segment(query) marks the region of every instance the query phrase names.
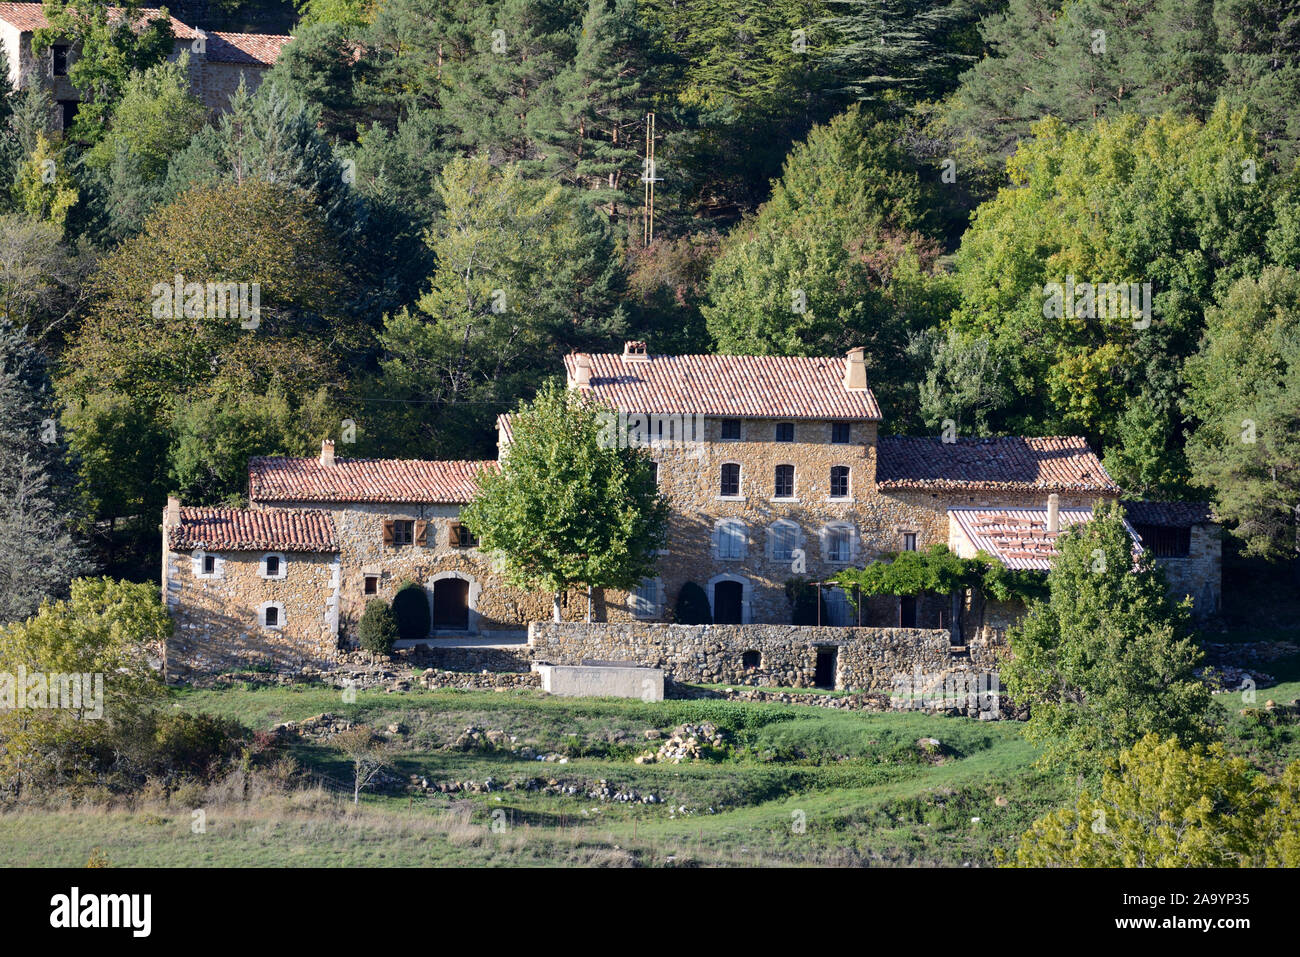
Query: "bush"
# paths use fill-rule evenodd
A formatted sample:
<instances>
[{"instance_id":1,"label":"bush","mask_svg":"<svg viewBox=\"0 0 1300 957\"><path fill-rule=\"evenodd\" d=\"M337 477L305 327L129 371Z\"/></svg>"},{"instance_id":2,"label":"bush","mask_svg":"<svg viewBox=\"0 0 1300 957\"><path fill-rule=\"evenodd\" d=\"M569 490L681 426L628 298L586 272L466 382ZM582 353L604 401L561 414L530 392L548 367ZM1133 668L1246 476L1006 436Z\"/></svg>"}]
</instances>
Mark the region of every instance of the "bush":
<instances>
[{"instance_id":1,"label":"bush","mask_svg":"<svg viewBox=\"0 0 1300 957\"><path fill-rule=\"evenodd\" d=\"M393 610L385 600L372 598L366 605L358 627L358 637L361 648L372 653L386 655L391 652L393 645L399 634L398 620Z\"/></svg>"},{"instance_id":2,"label":"bush","mask_svg":"<svg viewBox=\"0 0 1300 957\"><path fill-rule=\"evenodd\" d=\"M694 625L712 624L712 614L706 593L700 585L688 581L682 586L677 599L675 613L675 622L679 624Z\"/></svg>"},{"instance_id":3,"label":"bush","mask_svg":"<svg viewBox=\"0 0 1300 957\"><path fill-rule=\"evenodd\" d=\"M424 639L430 634L432 624L427 596L424 588L416 582L408 582L398 591L393 600L392 611L396 619L398 637L402 639Z\"/></svg>"}]
</instances>

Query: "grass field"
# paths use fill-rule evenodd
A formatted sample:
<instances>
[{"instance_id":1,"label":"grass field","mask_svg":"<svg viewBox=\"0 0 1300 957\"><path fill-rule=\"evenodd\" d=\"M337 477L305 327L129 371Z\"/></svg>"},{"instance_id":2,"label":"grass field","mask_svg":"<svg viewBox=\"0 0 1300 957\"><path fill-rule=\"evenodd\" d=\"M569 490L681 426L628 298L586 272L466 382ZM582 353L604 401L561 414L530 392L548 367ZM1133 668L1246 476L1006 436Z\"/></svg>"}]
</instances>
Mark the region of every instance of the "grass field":
<instances>
[{"instance_id":1,"label":"grass field","mask_svg":"<svg viewBox=\"0 0 1300 957\"><path fill-rule=\"evenodd\" d=\"M1014 724L908 714L861 714L814 707L708 701L562 700L531 691L363 693L346 705L339 692L318 687L178 692L175 706L232 716L257 729L326 712L380 729L402 723L391 762L396 772L441 781L514 783L517 788L477 794L365 794L359 807L325 787L293 794L243 790L238 781L113 809L97 803L0 814L0 865L30 863L37 847L41 864L81 865L96 847L115 865L261 865L638 864L661 865L819 863L990 864L995 847L1010 847L1029 822L1065 797L1064 787L1031 769L1033 754ZM729 744L715 759L676 764L635 765L632 758L655 747L643 734L705 720L725 730ZM565 762L526 760L507 750L456 750L450 744L469 726L505 732L540 753L562 756ZM341 784L350 781L350 765L329 743L305 739L287 748L304 769ZM611 791L655 795L654 805L587 797L603 781ZM573 795L524 790L528 781L577 789ZM193 833L194 810L204 812L204 833ZM940 741L936 750L917 745L922 737Z\"/></svg>"}]
</instances>

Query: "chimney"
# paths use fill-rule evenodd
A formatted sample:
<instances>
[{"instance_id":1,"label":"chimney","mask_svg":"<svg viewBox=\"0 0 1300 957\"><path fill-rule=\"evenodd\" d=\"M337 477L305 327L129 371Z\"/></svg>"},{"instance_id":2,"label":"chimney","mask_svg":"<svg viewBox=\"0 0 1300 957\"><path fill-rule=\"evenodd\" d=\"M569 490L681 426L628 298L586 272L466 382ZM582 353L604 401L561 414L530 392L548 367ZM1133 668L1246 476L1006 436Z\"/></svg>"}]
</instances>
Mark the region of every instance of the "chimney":
<instances>
[{"instance_id":1,"label":"chimney","mask_svg":"<svg viewBox=\"0 0 1300 957\"><path fill-rule=\"evenodd\" d=\"M168 495L167 502L164 518L164 526L169 527L178 527L180 524L180 501L178 496L174 495Z\"/></svg>"},{"instance_id":2,"label":"chimney","mask_svg":"<svg viewBox=\"0 0 1300 957\"><path fill-rule=\"evenodd\" d=\"M322 446L319 461L320 465L324 467L332 467L335 463L334 447L335 447L334 441L330 439L326 439L322 441Z\"/></svg>"},{"instance_id":3,"label":"chimney","mask_svg":"<svg viewBox=\"0 0 1300 957\"><path fill-rule=\"evenodd\" d=\"M574 360L575 370L571 380L570 385L579 389L589 389L594 369L594 365L590 355L583 353L577 353Z\"/></svg>"},{"instance_id":4,"label":"chimney","mask_svg":"<svg viewBox=\"0 0 1300 957\"><path fill-rule=\"evenodd\" d=\"M1050 533L1057 533L1060 531L1059 518L1059 496L1055 493L1048 495L1047 512L1047 531Z\"/></svg>"},{"instance_id":5,"label":"chimney","mask_svg":"<svg viewBox=\"0 0 1300 957\"><path fill-rule=\"evenodd\" d=\"M623 362L628 362L649 361L649 357L647 345L644 341L626 341L623 356Z\"/></svg>"},{"instance_id":6,"label":"chimney","mask_svg":"<svg viewBox=\"0 0 1300 957\"><path fill-rule=\"evenodd\" d=\"M865 364L865 347L856 347L848 350L844 378L844 389L854 391L862 391L867 389L867 380Z\"/></svg>"}]
</instances>

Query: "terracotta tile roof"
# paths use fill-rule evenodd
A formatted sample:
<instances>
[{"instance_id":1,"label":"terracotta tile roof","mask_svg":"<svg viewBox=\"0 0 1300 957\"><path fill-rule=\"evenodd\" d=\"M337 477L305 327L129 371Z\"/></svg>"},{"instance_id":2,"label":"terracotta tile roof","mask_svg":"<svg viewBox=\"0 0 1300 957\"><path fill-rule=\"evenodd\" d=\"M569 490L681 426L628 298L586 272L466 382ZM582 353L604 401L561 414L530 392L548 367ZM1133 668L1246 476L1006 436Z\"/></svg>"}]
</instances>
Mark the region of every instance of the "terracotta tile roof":
<instances>
[{"instance_id":1,"label":"terracotta tile roof","mask_svg":"<svg viewBox=\"0 0 1300 957\"><path fill-rule=\"evenodd\" d=\"M210 550L255 551L271 550L309 552L338 552L338 544L334 522L329 512L312 510L211 508L181 506L180 511L180 526L169 531L169 546L176 550L206 549Z\"/></svg>"},{"instance_id":2,"label":"terracotta tile roof","mask_svg":"<svg viewBox=\"0 0 1300 957\"><path fill-rule=\"evenodd\" d=\"M261 503L292 502L330 503L357 502L445 503L462 504L469 502L477 491L475 477L481 468L498 468L497 461L445 461L378 459L336 459L332 466L322 466L318 458L255 457L250 460L250 500Z\"/></svg>"},{"instance_id":3,"label":"terracotta tile roof","mask_svg":"<svg viewBox=\"0 0 1300 957\"><path fill-rule=\"evenodd\" d=\"M1189 527L1202 524L1211 524L1215 521L1209 503L1201 502L1149 502L1126 500L1121 503L1130 522L1136 524L1175 527Z\"/></svg>"},{"instance_id":4,"label":"terracotta tile roof","mask_svg":"<svg viewBox=\"0 0 1300 957\"><path fill-rule=\"evenodd\" d=\"M47 27L49 23L43 11L43 4L32 2L0 2L0 20L4 20L24 32L30 32ZM173 35L179 39L194 39L197 35L194 28L170 15ZM159 8L142 7L137 11L141 22L159 19L162 13ZM109 7L110 14L115 20L122 15L122 7Z\"/></svg>"},{"instance_id":5,"label":"terracotta tile roof","mask_svg":"<svg viewBox=\"0 0 1300 957\"><path fill-rule=\"evenodd\" d=\"M592 392L623 412L801 419L881 419L881 411L871 390L850 391L843 388L845 358L706 355L652 355L644 359L625 361L623 354L592 354ZM576 353L563 359L571 380L576 370Z\"/></svg>"},{"instance_id":6,"label":"terracotta tile roof","mask_svg":"<svg viewBox=\"0 0 1300 957\"><path fill-rule=\"evenodd\" d=\"M205 58L210 61L252 65L271 66L275 64L283 47L291 41L292 37L283 35L209 32L206 47Z\"/></svg>"},{"instance_id":7,"label":"terracotta tile roof","mask_svg":"<svg viewBox=\"0 0 1300 957\"><path fill-rule=\"evenodd\" d=\"M938 438L889 436L880 438L878 448L877 485L887 489L996 489L1050 491L1094 491L1114 494L1120 491L1082 437L1013 437L962 439L947 444Z\"/></svg>"},{"instance_id":8,"label":"terracotta tile roof","mask_svg":"<svg viewBox=\"0 0 1300 957\"><path fill-rule=\"evenodd\" d=\"M204 56L208 61L268 66L275 64L281 50L292 38L284 35L256 34L215 31L205 31L207 39ZM2 2L0 6L0 19L11 24L23 32L33 32L49 25L41 3L23 2ZM169 15L173 34L179 40L193 40L200 34L196 28ZM140 8L139 15L141 23L161 18L160 8ZM122 16L122 8L109 8L115 18Z\"/></svg>"},{"instance_id":9,"label":"terracotta tile roof","mask_svg":"<svg viewBox=\"0 0 1300 957\"><path fill-rule=\"evenodd\" d=\"M1047 570L1059 552L1055 544L1062 530L1093 519L1092 508L1062 508L1058 510L1060 532L1047 531L1047 508L1009 509L953 508L948 511L974 549L989 552L1009 568ZM1142 551L1138 536L1126 522L1136 553Z\"/></svg>"}]
</instances>

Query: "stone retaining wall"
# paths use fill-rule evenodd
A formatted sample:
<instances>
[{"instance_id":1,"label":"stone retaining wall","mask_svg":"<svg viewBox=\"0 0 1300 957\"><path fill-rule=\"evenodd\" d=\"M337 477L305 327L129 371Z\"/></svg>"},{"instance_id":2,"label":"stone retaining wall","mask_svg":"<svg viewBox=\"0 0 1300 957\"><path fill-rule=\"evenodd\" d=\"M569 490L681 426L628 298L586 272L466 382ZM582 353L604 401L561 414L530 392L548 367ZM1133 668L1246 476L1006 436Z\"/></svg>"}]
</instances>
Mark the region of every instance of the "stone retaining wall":
<instances>
[{"instance_id":1,"label":"stone retaining wall","mask_svg":"<svg viewBox=\"0 0 1300 957\"><path fill-rule=\"evenodd\" d=\"M654 623L615 623L533 622L528 633L532 659L557 664L578 664L584 660L627 661L663 669L667 677L676 682L727 683L767 687L815 687L818 655L834 653L834 689L886 693L898 692L898 677L906 675L918 691L941 687L949 675L973 676L998 672L997 655L1004 647L994 638L974 640L963 653L953 651L947 631L929 629L809 627L785 625L670 625Z\"/></svg>"}]
</instances>

